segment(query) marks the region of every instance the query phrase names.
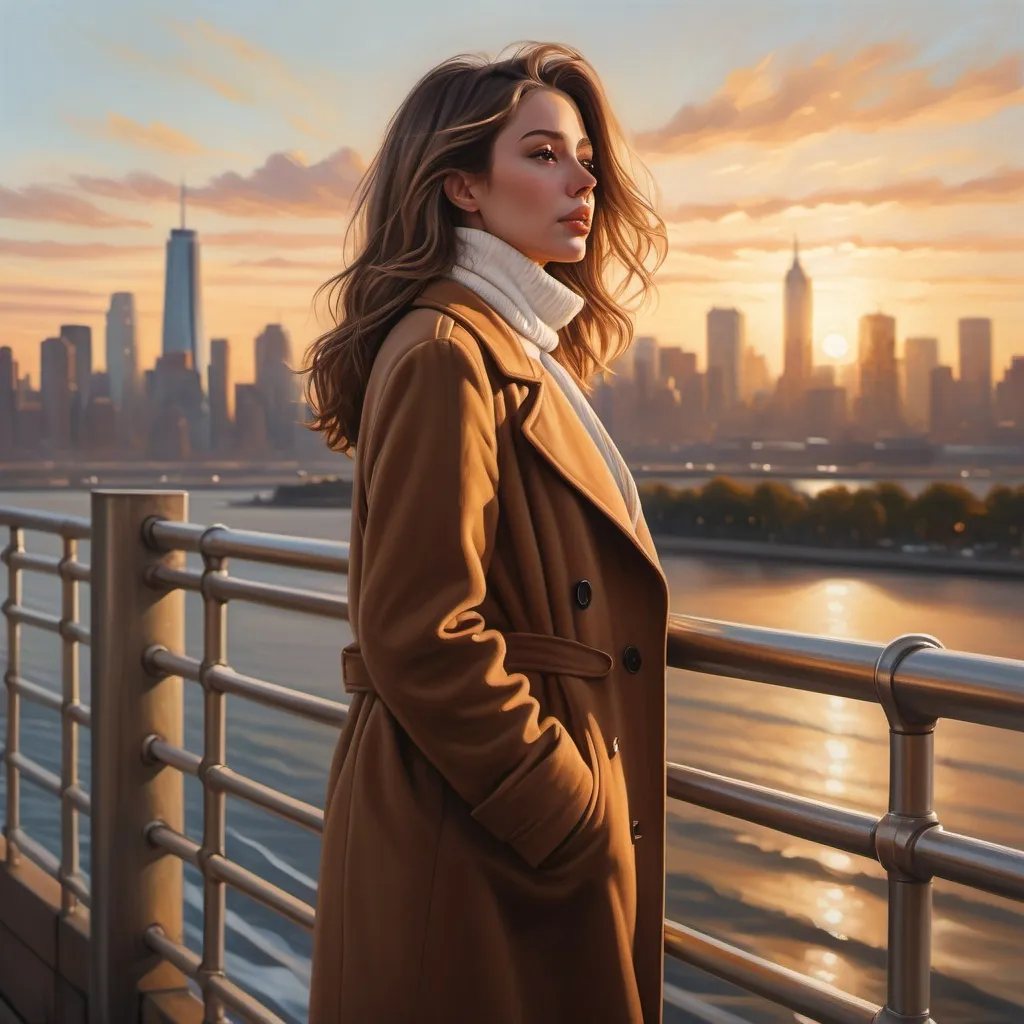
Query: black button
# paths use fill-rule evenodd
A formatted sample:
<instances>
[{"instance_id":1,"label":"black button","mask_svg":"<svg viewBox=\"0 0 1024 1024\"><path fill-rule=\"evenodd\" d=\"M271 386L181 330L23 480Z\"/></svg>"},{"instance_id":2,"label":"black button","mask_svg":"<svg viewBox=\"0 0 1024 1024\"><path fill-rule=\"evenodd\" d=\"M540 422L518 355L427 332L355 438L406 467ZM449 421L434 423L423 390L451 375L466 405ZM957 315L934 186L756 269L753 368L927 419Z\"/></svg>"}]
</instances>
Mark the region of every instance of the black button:
<instances>
[{"instance_id":1,"label":"black button","mask_svg":"<svg viewBox=\"0 0 1024 1024\"><path fill-rule=\"evenodd\" d=\"M584 579L577 582L574 589L574 595L577 605L581 608L585 609L590 605L592 598L592 587L588 580Z\"/></svg>"},{"instance_id":2,"label":"black button","mask_svg":"<svg viewBox=\"0 0 1024 1024\"><path fill-rule=\"evenodd\" d=\"M623 664L627 671L634 675L639 671L642 664L642 657L637 647L630 645L622 651L622 658Z\"/></svg>"},{"instance_id":3,"label":"black button","mask_svg":"<svg viewBox=\"0 0 1024 1024\"><path fill-rule=\"evenodd\" d=\"M633 843L642 838L642 832L640 826L640 822L634 819L631 823L631 833Z\"/></svg>"}]
</instances>

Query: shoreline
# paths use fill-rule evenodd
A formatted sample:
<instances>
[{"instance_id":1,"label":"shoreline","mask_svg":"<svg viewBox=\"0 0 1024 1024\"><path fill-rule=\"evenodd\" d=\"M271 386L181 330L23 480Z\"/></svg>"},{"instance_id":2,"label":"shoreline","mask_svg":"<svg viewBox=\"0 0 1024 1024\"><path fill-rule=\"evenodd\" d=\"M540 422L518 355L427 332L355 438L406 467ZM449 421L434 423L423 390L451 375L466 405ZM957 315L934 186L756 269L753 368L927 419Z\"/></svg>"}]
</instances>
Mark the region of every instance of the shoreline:
<instances>
[{"instance_id":1,"label":"shoreline","mask_svg":"<svg viewBox=\"0 0 1024 1024\"><path fill-rule=\"evenodd\" d=\"M829 565L842 567L908 571L1004 579L1024 579L1024 559L1016 560L977 559L945 555L923 556L896 552L887 554L879 551L850 548L833 548L751 541L693 538L660 534L651 536L660 554L710 556L737 558L746 557L792 564Z\"/></svg>"}]
</instances>

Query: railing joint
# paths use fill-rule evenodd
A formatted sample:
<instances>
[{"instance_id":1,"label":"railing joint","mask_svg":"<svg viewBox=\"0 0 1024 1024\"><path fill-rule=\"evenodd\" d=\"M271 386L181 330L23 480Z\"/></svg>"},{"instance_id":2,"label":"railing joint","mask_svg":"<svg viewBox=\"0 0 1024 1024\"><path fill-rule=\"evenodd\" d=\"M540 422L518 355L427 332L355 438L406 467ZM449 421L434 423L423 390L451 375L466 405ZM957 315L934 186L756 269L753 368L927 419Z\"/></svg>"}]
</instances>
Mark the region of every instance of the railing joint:
<instances>
[{"instance_id":1,"label":"railing joint","mask_svg":"<svg viewBox=\"0 0 1024 1024\"><path fill-rule=\"evenodd\" d=\"M874 840L876 856L881 866L899 881L929 882L934 875L914 862L914 849L921 835L932 828L941 828L938 817L934 811L920 815L904 815L889 811L876 824Z\"/></svg>"}]
</instances>

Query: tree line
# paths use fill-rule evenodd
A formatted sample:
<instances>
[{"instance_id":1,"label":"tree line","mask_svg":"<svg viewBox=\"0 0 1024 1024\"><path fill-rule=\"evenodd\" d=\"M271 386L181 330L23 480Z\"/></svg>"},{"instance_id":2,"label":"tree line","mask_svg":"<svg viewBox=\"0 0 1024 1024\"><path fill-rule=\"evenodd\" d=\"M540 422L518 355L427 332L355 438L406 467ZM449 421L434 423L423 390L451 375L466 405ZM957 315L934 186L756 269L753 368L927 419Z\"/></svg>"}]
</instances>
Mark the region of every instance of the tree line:
<instances>
[{"instance_id":1,"label":"tree line","mask_svg":"<svg viewBox=\"0 0 1024 1024\"><path fill-rule=\"evenodd\" d=\"M726 477L717 477L700 488L672 488L662 484L644 484L640 488L645 517L653 534L848 547L901 546L907 544L939 545L948 548L984 547L1020 553L1024 528L1024 486L995 485L983 500L961 485L934 482L915 497L897 482L883 482L853 490L843 486L831 486L810 497L778 481L766 481L750 486Z\"/></svg>"}]
</instances>

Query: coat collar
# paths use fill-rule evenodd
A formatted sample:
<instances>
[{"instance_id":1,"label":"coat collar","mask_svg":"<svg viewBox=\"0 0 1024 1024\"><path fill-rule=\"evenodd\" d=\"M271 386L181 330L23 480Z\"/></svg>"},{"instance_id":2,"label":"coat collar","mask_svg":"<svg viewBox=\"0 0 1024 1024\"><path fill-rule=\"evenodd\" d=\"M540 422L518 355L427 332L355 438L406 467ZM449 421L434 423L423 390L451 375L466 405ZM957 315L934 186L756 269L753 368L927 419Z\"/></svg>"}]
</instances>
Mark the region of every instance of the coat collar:
<instances>
[{"instance_id":1,"label":"coat collar","mask_svg":"<svg viewBox=\"0 0 1024 1024\"><path fill-rule=\"evenodd\" d=\"M521 426L523 435L568 483L603 514L624 534L655 569L668 590L653 541L641 515L635 532L632 527L628 509L615 481L577 414L557 384L547 378L542 368L527 355L518 336L498 314L469 288L451 279L439 279L429 283L413 305L441 306L450 311L456 320L462 319L489 352L503 375L510 380L529 385L534 397Z\"/></svg>"}]
</instances>

